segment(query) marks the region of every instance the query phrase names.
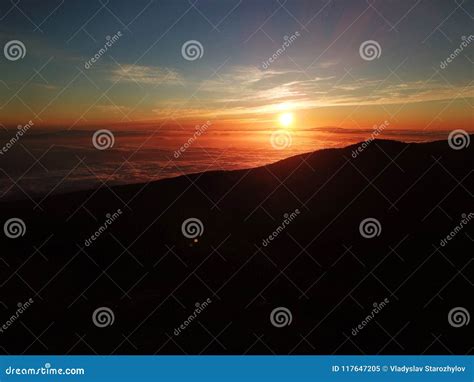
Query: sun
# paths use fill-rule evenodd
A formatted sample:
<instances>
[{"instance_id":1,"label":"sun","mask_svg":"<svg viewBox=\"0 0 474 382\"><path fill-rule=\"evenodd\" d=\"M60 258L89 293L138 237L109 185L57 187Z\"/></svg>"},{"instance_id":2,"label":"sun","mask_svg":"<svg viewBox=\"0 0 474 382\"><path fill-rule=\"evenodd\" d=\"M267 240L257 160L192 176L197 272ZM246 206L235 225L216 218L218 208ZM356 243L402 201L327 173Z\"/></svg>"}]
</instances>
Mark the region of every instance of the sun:
<instances>
[{"instance_id":1,"label":"sun","mask_svg":"<svg viewBox=\"0 0 474 382\"><path fill-rule=\"evenodd\" d=\"M279 122L281 126L287 127L293 124L293 114L289 112L288 113L284 113L279 115Z\"/></svg>"}]
</instances>

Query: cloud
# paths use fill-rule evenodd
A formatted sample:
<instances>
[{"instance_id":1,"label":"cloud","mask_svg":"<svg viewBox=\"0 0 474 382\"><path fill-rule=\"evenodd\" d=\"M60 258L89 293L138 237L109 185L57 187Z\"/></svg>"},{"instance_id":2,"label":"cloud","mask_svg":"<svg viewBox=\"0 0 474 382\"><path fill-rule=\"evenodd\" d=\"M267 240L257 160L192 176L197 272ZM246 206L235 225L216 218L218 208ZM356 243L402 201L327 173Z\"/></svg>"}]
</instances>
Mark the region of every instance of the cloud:
<instances>
[{"instance_id":1,"label":"cloud","mask_svg":"<svg viewBox=\"0 0 474 382\"><path fill-rule=\"evenodd\" d=\"M294 70L280 71L267 71L254 67L229 67L227 71L220 74L218 78L204 81L200 90L203 93L209 92L208 107L214 107L226 114L233 113L243 114L276 112L282 103L291 104L294 110L322 107L368 105L401 104L421 102L447 100L459 97L473 97L473 85L455 87L432 79L428 81L417 80L415 81L397 82L374 78L364 78L356 79L350 76L319 76L311 72L303 72Z\"/></svg>"},{"instance_id":2,"label":"cloud","mask_svg":"<svg viewBox=\"0 0 474 382\"><path fill-rule=\"evenodd\" d=\"M320 77L316 76L315 78L314 76L314 81L327 81L333 79L334 79L337 77L335 76Z\"/></svg>"},{"instance_id":3,"label":"cloud","mask_svg":"<svg viewBox=\"0 0 474 382\"><path fill-rule=\"evenodd\" d=\"M327 61L322 61L317 64L320 68L325 69L331 68L336 66L339 65L340 61L338 60L325 60Z\"/></svg>"},{"instance_id":4,"label":"cloud","mask_svg":"<svg viewBox=\"0 0 474 382\"><path fill-rule=\"evenodd\" d=\"M304 72L297 70L264 70L255 66L230 66L208 79L204 79L194 76L183 78L176 70L158 67L124 65L113 70L112 79L133 83L152 85L165 84L172 85L181 84L187 87L179 87L173 93L169 92L166 98L158 100L146 110L140 110L146 116L158 118L196 119L211 118L252 120L258 117L262 122L270 115L281 112L283 105L291 111L330 107L359 106L402 104L453 99L457 97L472 97L474 86L454 87L433 78L426 82L419 80L398 82L393 79L386 79L348 76L343 74L338 75L334 73L322 75L318 69Z\"/></svg>"},{"instance_id":5,"label":"cloud","mask_svg":"<svg viewBox=\"0 0 474 382\"><path fill-rule=\"evenodd\" d=\"M175 70L167 68L135 65L118 65L112 72L110 80L115 82L116 81L127 82L150 85L175 85L183 83L183 79L179 73Z\"/></svg>"}]
</instances>

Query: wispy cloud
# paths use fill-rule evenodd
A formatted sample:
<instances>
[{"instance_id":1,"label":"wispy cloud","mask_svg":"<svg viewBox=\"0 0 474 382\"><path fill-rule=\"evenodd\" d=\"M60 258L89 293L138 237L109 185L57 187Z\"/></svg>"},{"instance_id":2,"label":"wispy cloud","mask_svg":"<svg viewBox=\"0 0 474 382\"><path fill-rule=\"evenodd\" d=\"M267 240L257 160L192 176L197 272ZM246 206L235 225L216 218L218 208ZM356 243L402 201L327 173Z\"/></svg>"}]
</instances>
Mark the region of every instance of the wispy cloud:
<instances>
[{"instance_id":1,"label":"wispy cloud","mask_svg":"<svg viewBox=\"0 0 474 382\"><path fill-rule=\"evenodd\" d=\"M127 109L122 102L121 107L109 106L99 106L93 109L96 115L104 114L112 118L126 118L130 114L134 120L176 119L191 120L218 119L235 123L266 123L283 110L306 111L314 109L339 107L407 104L422 102L450 100L457 98L472 98L474 94L474 85L468 84L463 88L461 84L455 86L447 83L440 78L432 77L428 82L421 79L401 81L399 77L383 78L376 76L357 76L352 73L340 73L315 69L303 71L292 68L263 70L255 66L228 66L218 73L209 78L197 73L186 73L185 77L178 69L156 66L117 64L108 73L106 80L129 84L137 84L143 87L143 102L135 102L133 107ZM164 92L165 97L151 95L147 87L174 86Z\"/></svg>"},{"instance_id":2,"label":"wispy cloud","mask_svg":"<svg viewBox=\"0 0 474 382\"><path fill-rule=\"evenodd\" d=\"M132 82L140 84L153 85L157 85L161 84L166 85L174 85L183 83L183 79L179 73L175 70L167 68L147 66L131 65L119 65L111 72L110 81Z\"/></svg>"},{"instance_id":3,"label":"wispy cloud","mask_svg":"<svg viewBox=\"0 0 474 382\"><path fill-rule=\"evenodd\" d=\"M254 67L244 67L240 66L228 69L217 78L202 82L200 89L200 94L218 95L220 97L211 97L206 106L215 108L217 113L230 114L262 114L275 112L280 110L283 104L290 105L293 110L323 107L368 105L401 104L432 101L448 100L458 97L473 97L474 85L454 87L440 80L433 79L429 81L418 80L414 81L398 82L374 78L367 78L339 77L335 75L319 76L311 73L292 70L286 71L264 71Z\"/></svg>"}]
</instances>

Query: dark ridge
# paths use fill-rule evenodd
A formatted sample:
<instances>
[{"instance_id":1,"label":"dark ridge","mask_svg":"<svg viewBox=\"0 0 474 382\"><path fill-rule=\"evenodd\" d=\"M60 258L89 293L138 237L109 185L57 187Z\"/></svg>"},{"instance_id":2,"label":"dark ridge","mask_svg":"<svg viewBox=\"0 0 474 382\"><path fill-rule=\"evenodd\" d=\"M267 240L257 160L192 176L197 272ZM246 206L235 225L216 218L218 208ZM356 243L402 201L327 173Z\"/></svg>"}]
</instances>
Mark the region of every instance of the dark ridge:
<instances>
[{"instance_id":1,"label":"dark ridge","mask_svg":"<svg viewBox=\"0 0 474 382\"><path fill-rule=\"evenodd\" d=\"M472 286L473 221L464 225L447 244L440 244L473 210L473 145L455 151L444 141L417 144L374 139L355 158L353 154L361 144L298 155L267 166L244 170L207 172L152 182L51 196L36 206L30 201L1 203L2 222L14 217L23 219L27 232L16 240L2 236L0 320L5 323L17 308L17 302L35 301L1 336L0 350L6 353L51 354L272 354L422 354L466 354L472 352L467 327L453 328L447 320L448 312L457 305L473 311L468 292ZM112 325L101 329L92 322L92 313L99 307L109 307L116 317ZM205 231L195 240L184 237L181 223L192 217L201 220ZM277 307L286 307L292 313L292 324L279 328L272 325L269 314ZM359 226L365 218L376 218L382 228L379 235L370 239L361 236ZM89 246L84 243L118 208L123 212ZM212 302L176 336L174 332L208 297ZM374 310L374 304L389 301L355 336L352 331ZM284 229L277 229L292 212L296 213ZM262 241L274 232L279 234L266 245Z\"/></svg>"}]
</instances>

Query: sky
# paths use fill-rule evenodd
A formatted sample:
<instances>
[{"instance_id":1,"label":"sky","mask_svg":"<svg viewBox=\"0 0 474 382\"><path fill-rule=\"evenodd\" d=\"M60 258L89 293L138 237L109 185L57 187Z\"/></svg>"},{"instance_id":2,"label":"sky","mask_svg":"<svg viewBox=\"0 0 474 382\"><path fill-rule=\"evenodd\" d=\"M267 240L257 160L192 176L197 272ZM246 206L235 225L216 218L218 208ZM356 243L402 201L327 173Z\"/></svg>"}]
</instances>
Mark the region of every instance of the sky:
<instances>
[{"instance_id":1,"label":"sky","mask_svg":"<svg viewBox=\"0 0 474 382\"><path fill-rule=\"evenodd\" d=\"M5 128L33 121L35 129L84 129L108 126L117 129L134 129L191 127L211 121L216 128L245 131L282 125L302 130L323 127L363 129L389 121L391 129L432 130L473 129L473 46L471 42L474 2L443 0L355 0L351 1L333 0L182 0L115 0L105 1L20 0L0 2L0 42L3 49L11 41L20 41L24 46L24 57L12 60L0 55L0 122ZM360 49L365 42L376 49L375 56ZM186 42L197 47L197 51L182 51ZM107 51L101 54L108 41Z\"/></svg>"}]
</instances>

